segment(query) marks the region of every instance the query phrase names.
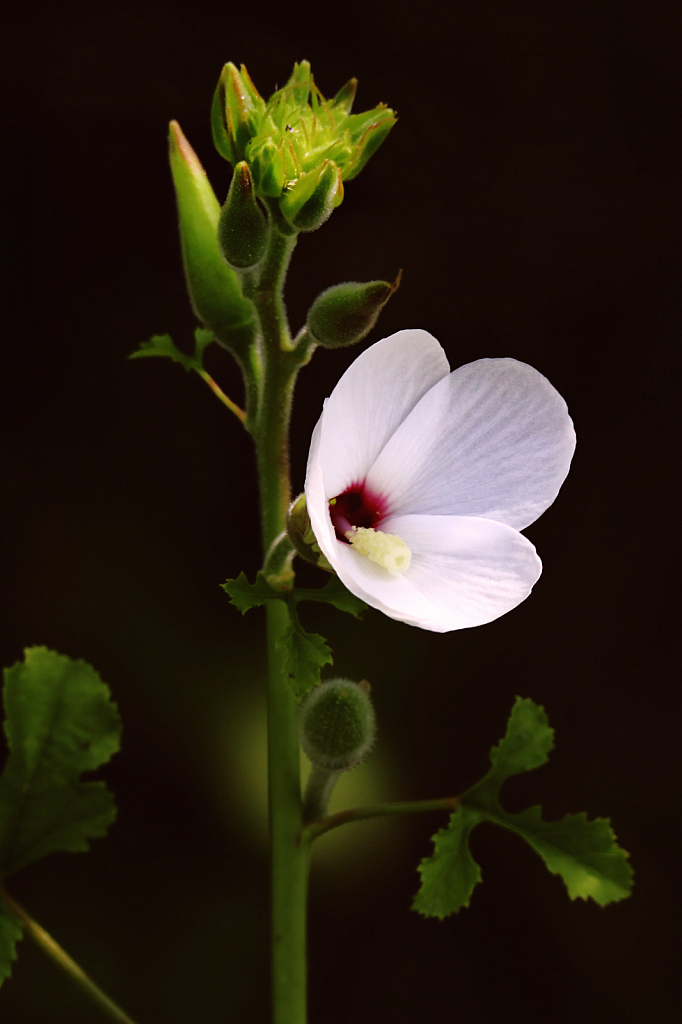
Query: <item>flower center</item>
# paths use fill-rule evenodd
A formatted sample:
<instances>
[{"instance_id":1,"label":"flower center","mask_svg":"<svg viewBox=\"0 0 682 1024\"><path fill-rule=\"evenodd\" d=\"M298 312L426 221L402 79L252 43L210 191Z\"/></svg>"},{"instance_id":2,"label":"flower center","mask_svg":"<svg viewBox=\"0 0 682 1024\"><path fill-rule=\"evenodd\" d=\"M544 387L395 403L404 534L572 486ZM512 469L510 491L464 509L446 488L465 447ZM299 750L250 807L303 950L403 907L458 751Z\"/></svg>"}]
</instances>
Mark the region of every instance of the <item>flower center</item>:
<instances>
[{"instance_id":1,"label":"flower center","mask_svg":"<svg viewBox=\"0 0 682 1024\"><path fill-rule=\"evenodd\" d=\"M347 534L353 527L376 528L386 513L386 504L385 500L367 489L364 483L354 484L345 491L330 500L329 505L330 517L336 533L337 539L347 541Z\"/></svg>"},{"instance_id":2,"label":"flower center","mask_svg":"<svg viewBox=\"0 0 682 1024\"><path fill-rule=\"evenodd\" d=\"M411 560L411 552L407 545L400 537L386 533L377 528L386 514L387 505L386 500L368 490L362 482L352 486L329 502L330 517L338 539L353 546L356 551L393 574L400 573L408 568Z\"/></svg>"}]
</instances>

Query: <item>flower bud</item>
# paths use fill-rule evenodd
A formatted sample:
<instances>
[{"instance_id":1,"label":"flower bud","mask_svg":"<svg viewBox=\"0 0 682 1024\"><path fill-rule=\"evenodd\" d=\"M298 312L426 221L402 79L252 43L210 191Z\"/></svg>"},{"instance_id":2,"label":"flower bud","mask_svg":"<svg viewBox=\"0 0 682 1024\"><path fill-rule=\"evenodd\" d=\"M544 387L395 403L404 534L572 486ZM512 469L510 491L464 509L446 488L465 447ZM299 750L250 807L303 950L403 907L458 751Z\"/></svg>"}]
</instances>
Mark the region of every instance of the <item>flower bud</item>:
<instances>
[{"instance_id":1,"label":"flower bud","mask_svg":"<svg viewBox=\"0 0 682 1024\"><path fill-rule=\"evenodd\" d=\"M232 266L239 269L245 269L255 266L263 256L267 245L268 227L266 218L254 194L252 177L247 162L241 161L235 168L227 199L220 213L217 234L220 250L225 260Z\"/></svg>"},{"instance_id":2,"label":"flower bud","mask_svg":"<svg viewBox=\"0 0 682 1024\"><path fill-rule=\"evenodd\" d=\"M251 307L242 296L239 282L234 271L227 266L219 251L216 233L220 212L220 206L201 164L177 121L171 121L169 137L169 156L177 202L184 268L192 306L199 320L214 331L219 340L226 344L226 338L235 337L252 319Z\"/></svg>"},{"instance_id":3,"label":"flower bud","mask_svg":"<svg viewBox=\"0 0 682 1024\"><path fill-rule=\"evenodd\" d=\"M305 494L302 493L292 502L287 512L286 531L291 542L299 555L305 560L327 571L332 571L326 558L321 552L314 535L308 513Z\"/></svg>"},{"instance_id":4,"label":"flower bud","mask_svg":"<svg viewBox=\"0 0 682 1024\"><path fill-rule=\"evenodd\" d=\"M382 281L375 281L366 283L348 282L328 288L318 296L307 314L307 327L315 343L328 348L342 347L357 343L365 337L375 324L381 310L391 296L398 288L401 276L400 273L393 284Z\"/></svg>"},{"instance_id":5,"label":"flower bud","mask_svg":"<svg viewBox=\"0 0 682 1024\"><path fill-rule=\"evenodd\" d=\"M374 710L368 692L368 686L340 678L327 681L314 689L303 702L300 709L299 734L302 748L314 767L334 771L343 771L351 769L361 763L370 751L374 741L376 728Z\"/></svg>"},{"instance_id":6,"label":"flower bud","mask_svg":"<svg viewBox=\"0 0 682 1024\"><path fill-rule=\"evenodd\" d=\"M343 187L340 170L334 162L325 160L322 164L307 174L302 175L297 181L286 190L280 200L280 210L287 221L298 230L307 231L315 230L328 219L333 209L341 203L343 196Z\"/></svg>"},{"instance_id":7,"label":"flower bud","mask_svg":"<svg viewBox=\"0 0 682 1024\"><path fill-rule=\"evenodd\" d=\"M369 111L355 115L350 114L358 82L353 78L330 100L326 100L314 82L309 62L296 63L288 82L266 101L260 96L243 65L239 71L231 62L224 67L214 97L211 118L215 145L221 155L233 164L246 159L251 169L257 195L263 198L289 197L282 207L282 214L292 223L319 183L319 192L298 226L298 230L314 230L343 199L341 181L356 176L396 121L394 112L382 104ZM309 181L293 196L297 186L316 171L318 176ZM337 173L331 169L325 170L323 182L317 182L328 162L335 164Z\"/></svg>"}]
</instances>

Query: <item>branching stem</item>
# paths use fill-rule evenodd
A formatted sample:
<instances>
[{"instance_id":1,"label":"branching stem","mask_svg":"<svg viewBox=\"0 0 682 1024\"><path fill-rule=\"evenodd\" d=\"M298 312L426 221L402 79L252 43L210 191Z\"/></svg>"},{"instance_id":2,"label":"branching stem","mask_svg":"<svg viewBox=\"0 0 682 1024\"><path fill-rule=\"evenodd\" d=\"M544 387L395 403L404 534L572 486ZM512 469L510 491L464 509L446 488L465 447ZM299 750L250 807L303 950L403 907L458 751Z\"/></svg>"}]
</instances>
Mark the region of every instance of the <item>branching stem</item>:
<instances>
[{"instance_id":1,"label":"branching stem","mask_svg":"<svg viewBox=\"0 0 682 1024\"><path fill-rule=\"evenodd\" d=\"M461 803L458 796L444 798L418 801L388 803L350 809L310 823L301 831L301 839L311 842L326 832L350 822L364 820L374 817L442 810L454 811Z\"/></svg>"}]
</instances>

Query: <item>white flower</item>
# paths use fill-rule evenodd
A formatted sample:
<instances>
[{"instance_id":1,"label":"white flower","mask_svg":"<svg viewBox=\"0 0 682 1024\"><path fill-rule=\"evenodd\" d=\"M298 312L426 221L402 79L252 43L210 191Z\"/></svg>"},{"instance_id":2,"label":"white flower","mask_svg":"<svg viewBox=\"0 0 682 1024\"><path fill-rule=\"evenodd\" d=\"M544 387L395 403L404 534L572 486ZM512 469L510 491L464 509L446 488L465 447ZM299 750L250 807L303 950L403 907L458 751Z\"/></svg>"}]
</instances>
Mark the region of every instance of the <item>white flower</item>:
<instances>
[{"instance_id":1,"label":"white flower","mask_svg":"<svg viewBox=\"0 0 682 1024\"><path fill-rule=\"evenodd\" d=\"M342 377L327 400L312 437L305 489L312 529L321 550L348 590L392 618L440 632L489 623L525 600L541 572L541 563L532 544L520 533L553 502L567 474L575 445L575 435L565 402L544 376L528 365L510 358L482 359L451 372L445 353L434 337L422 330L404 330L375 344L360 355Z\"/></svg>"}]
</instances>

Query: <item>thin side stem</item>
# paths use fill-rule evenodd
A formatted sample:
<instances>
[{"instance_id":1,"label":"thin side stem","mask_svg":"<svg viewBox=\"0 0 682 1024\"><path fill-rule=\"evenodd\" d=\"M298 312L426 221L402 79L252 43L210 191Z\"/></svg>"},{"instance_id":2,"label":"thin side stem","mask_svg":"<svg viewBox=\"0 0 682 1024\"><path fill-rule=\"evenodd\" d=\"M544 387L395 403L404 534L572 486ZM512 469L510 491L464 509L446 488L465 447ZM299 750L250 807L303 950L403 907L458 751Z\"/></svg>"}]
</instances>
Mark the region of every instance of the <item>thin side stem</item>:
<instances>
[{"instance_id":1,"label":"thin side stem","mask_svg":"<svg viewBox=\"0 0 682 1024\"><path fill-rule=\"evenodd\" d=\"M110 1019L120 1024L135 1024L132 1018L111 1000L45 930L14 900L4 891L4 900L8 907L22 923L30 936L57 965L68 974L71 978L100 1008Z\"/></svg>"},{"instance_id":2,"label":"thin side stem","mask_svg":"<svg viewBox=\"0 0 682 1024\"><path fill-rule=\"evenodd\" d=\"M388 803L350 809L317 821L313 821L302 830L302 838L310 842L326 832L349 822L364 820L374 817L442 810L454 811L461 803L458 796L421 801Z\"/></svg>"},{"instance_id":3,"label":"thin side stem","mask_svg":"<svg viewBox=\"0 0 682 1024\"><path fill-rule=\"evenodd\" d=\"M206 382L213 392L219 399L240 421L243 424L246 418L246 413L235 403L227 396L213 378L204 370L197 370L200 377Z\"/></svg>"}]
</instances>

